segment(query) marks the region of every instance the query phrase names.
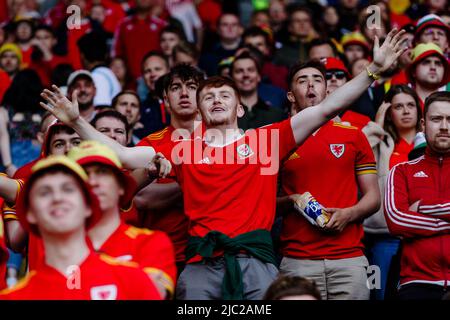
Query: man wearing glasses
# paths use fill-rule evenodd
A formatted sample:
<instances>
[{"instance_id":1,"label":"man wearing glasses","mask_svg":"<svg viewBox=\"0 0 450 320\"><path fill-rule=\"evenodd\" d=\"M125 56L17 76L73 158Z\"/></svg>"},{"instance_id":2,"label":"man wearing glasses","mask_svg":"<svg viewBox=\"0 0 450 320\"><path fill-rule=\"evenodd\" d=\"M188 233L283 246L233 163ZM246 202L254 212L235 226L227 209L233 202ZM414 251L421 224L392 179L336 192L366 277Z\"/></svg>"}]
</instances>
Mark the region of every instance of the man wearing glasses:
<instances>
[{"instance_id":1,"label":"man wearing glasses","mask_svg":"<svg viewBox=\"0 0 450 320\"><path fill-rule=\"evenodd\" d=\"M423 17L417 21L416 26L415 41L416 45L422 43L427 43L432 42L440 47L444 53L448 54L448 47L449 41L450 29L444 21L438 16L433 14L430 14Z\"/></svg>"},{"instance_id":2,"label":"man wearing glasses","mask_svg":"<svg viewBox=\"0 0 450 320\"><path fill-rule=\"evenodd\" d=\"M330 58L325 58L322 62L325 66L326 71L325 76L327 84L327 94L330 94L343 85L351 78L349 73L342 61L336 58Z\"/></svg>"},{"instance_id":3,"label":"man wearing glasses","mask_svg":"<svg viewBox=\"0 0 450 320\"><path fill-rule=\"evenodd\" d=\"M359 128L363 128L370 120L369 114L375 113L375 103L378 99L380 90L376 91L376 99L372 99L373 93L373 88L369 88L350 108L340 115L340 120L344 123L348 123ZM322 60L321 61L325 67L325 78L327 85L326 95L333 93L337 89L342 86L350 80L351 76L344 64L342 60L330 57Z\"/></svg>"}]
</instances>

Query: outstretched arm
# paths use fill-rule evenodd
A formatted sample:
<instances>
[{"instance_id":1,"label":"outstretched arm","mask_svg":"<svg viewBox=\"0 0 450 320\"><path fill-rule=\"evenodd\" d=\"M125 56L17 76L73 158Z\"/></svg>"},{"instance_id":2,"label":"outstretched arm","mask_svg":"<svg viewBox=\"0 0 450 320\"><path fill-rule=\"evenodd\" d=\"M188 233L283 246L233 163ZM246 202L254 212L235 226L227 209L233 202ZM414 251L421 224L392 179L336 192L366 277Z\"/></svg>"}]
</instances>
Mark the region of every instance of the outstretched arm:
<instances>
[{"instance_id":1,"label":"outstretched arm","mask_svg":"<svg viewBox=\"0 0 450 320\"><path fill-rule=\"evenodd\" d=\"M150 184L138 192L134 198L134 203L139 211L164 210L178 206L179 206L183 203L181 188L177 182L167 183L158 183L155 181Z\"/></svg>"},{"instance_id":2,"label":"outstretched arm","mask_svg":"<svg viewBox=\"0 0 450 320\"><path fill-rule=\"evenodd\" d=\"M137 190L144 188L153 181L158 178L164 178L168 176L171 171L172 167L170 161L167 160L162 153L158 152L148 164L146 168L141 168L134 170L131 174L135 180L137 184Z\"/></svg>"},{"instance_id":3,"label":"outstretched arm","mask_svg":"<svg viewBox=\"0 0 450 320\"><path fill-rule=\"evenodd\" d=\"M114 140L99 132L83 118L80 116L77 98L77 93L75 90L72 95L72 102L65 96L57 86L53 85L51 91L46 89L40 94L48 103L39 103L42 107L53 114L58 119L74 129L80 136L83 140L96 140L110 147L118 155L120 160L125 168L130 169L144 168L155 155L155 150L151 147L137 147L129 148L123 146Z\"/></svg>"},{"instance_id":4,"label":"outstretched arm","mask_svg":"<svg viewBox=\"0 0 450 320\"><path fill-rule=\"evenodd\" d=\"M0 197L2 197L6 202L11 203L15 203L17 194L20 189L20 184L19 180L13 179L12 179L1 173L0 174Z\"/></svg>"},{"instance_id":5,"label":"outstretched arm","mask_svg":"<svg viewBox=\"0 0 450 320\"><path fill-rule=\"evenodd\" d=\"M304 109L291 118L291 124L296 143L300 145L317 129L326 122L334 117L343 111L353 103L371 84L373 79L364 71L328 96L318 105ZM368 71L374 74L379 74L389 68L406 49L401 49L401 37L404 31L397 32L394 28L387 36L382 46L380 48L378 38L375 39L373 54L373 61L368 67Z\"/></svg>"}]
</instances>

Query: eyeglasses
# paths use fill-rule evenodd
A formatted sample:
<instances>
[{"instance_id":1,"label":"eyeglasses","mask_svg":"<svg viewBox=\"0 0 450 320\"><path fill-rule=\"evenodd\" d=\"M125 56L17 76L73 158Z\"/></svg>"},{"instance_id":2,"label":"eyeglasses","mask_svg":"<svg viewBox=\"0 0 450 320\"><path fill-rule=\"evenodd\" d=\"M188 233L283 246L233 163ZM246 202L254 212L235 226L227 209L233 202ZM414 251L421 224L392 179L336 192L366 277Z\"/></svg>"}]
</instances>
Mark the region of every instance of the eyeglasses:
<instances>
[{"instance_id":1,"label":"eyeglasses","mask_svg":"<svg viewBox=\"0 0 450 320\"><path fill-rule=\"evenodd\" d=\"M439 30L428 29L423 32L423 35L427 36L432 37L436 35L438 37L446 37L446 35L445 31L441 30L437 29Z\"/></svg>"},{"instance_id":2,"label":"eyeglasses","mask_svg":"<svg viewBox=\"0 0 450 320\"><path fill-rule=\"evenodd\" d=\"M331 80L334 75L337 78L335 79L341 80L347 77L344 71L327 71L325 75L326 79L327 80Z\"/></svg>"}]
</instances>

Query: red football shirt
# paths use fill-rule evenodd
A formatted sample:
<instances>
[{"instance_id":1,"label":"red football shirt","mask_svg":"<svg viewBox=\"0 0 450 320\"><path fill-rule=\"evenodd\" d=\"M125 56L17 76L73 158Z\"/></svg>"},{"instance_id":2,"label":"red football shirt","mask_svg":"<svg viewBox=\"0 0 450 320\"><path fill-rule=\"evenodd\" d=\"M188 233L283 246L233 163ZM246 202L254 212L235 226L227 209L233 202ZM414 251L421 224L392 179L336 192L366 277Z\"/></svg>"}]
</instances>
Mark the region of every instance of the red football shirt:
<instances>
[{"instance_id":1,"label":"red football shirt","mask_svg":"<svg viewBox=\"0 0 450 320\"><path fill-rule=\"evenodd\" d=\"M168 234L174 245L176 260L178 262L185 262L185 252L188 236L188 227L189 221L182 206L174 206L167 210L154 210L150 212L142 212L143 220L143 226L146 228L164 231ZM163 145L172 143L171 136L175 129L174 127L169 126L144 138L136 146L152 146L157 152ZM170 183L177 182L173 179L165 178L167 179L158 179L157 183Z\"/></svg>"},{"instance_id":2,"label":"red football shirt","mask_svg":"<svg viewBox=\"0 0 450 320\"><path fill-rule=\"evenodd\" d=\"M183 191L185 213L190 218L189 235L203 237L209 232L215 230L223 233L231 237L259 229L271 230L275 214L277 186L277 177L280 160L288 155L296 146L289 119L282 122L253 130L249 130L233 142L223 146L207 145L201 138L179 141L165 156L173 161L177 178Z\"/></svg>"},{"instance_id":3,"label":"red football shirt","mask_svg":"<svg viewBox=\"0 0 450 320\"><path fill-rule=\"evenodd\" d=\"M117 26L120 22L126 15L126 14L121 4L114 1L108 0L101 0L100 3L105 9L105 19L103 22L102 26L105 31L113 34Z\"/></svg>"},{"instance_id":4,"label":"red football shirt","mask_svg":"<svg viewBox=\"0 0 450 320\"><path fill-rule=\"evenodd\" d=\"M362 114L351 110L348 110L342 115L341 120L342 122L346 122L350 123L351 126L354 126L360 129L361 129L367 125L371 120L368 116Z\"/></svg>"},{"instance_id":5,"label":"red football shirt","mask_svg":"<svg viewBox=\"0 0 450 320\"><path fill-rule=\"evenodd\" d=\"M153 274L162 272L166 289L173 294L177 271L174 259L174 252L172 243L165 233L158 231L153 231L146 229L138 228L121 223L117 229L105 242L98 251L122 261L132 261L138 263L139 267L143 269L148 274Z\"/></svg>"},{"instance_id":6,"label":"red football shirt","mask_svg":"<svg viewBox=\"0 0 450 320\"><path fill-rule=\"evenodd\" d=\"M410 144L405 140L403 138L399 138L399 142L395 144L393 152L390 158L389 166L389 170L390 169L394 166L399 163L408 161L408 156L409 152L413 150L414 146L414 141Z\"/></svg>"},{"instance_id":7,"label":"red football shirt","mask_svg":"<svg viewBox=\"0 0 450 320\"><path fill-rule=\"evenodd\" d=\"M156 17L149 17L145 19L140 19L136 16L131 16L123 19L117 28L114 37L114 48L112 56L122 56L126 61L127 66L133 79L137 79L141 74L141 65L144 55L153 50L159 50L159 35L162 28L166 26L166 22Z\"/></svg>"},{"instance_id":8,"label":"red football shirt","mask_svg":"<svg viewBox=\"0 0 450 320\"><path fill-rule=\"evenodd\" d=\"M26 49L20 48L22 53L22 62L21 67L24 69L29 67L31 62L31 56L33 51L33 47L31 46Z\"/></svg>"},{"instance_id":9,"label":"red football shirt","mask_svg":"<svg viewBox=\"0 0 450 320\"><path fill-rule=\"evenodd\" d=\"M27 250L28 262L28 266L29 270L34 270L38 269L41 264L45 261L45 252L42 239L32 233L28 233L28 245Z\"/></svg>"},{"instance_id":10,"label":"red football shirt","mask_svg":"<svg viewBox=\"0 0 450 320\"><path fill-rule=\"evenodd\" d=\"M359 129L330 121L308 138L289 158L284 164L281 173L281 180L283 191L287 194L310 192L323 207L344 208L355 205L358 200L357 196L358 190L357 175L366 174L376 174L376 166L373 153L365 136ZM285 256L302 259L338 259L354 257L363 255L363 245L361 241L363 234L362 223L351 223L340 233L326 233L311 224L297 212L289 212L284 218L281 236L282 254Z\"/></svg>"},{"instance_id":11,"label":"red football shirt","mask_svg":"<svg viewBox=\"0 0 450 320\"><path fill-rule=\"evenodd\" d=\"M393 85L408 84L409 82L407 75L405 71L406 70L401 70L393 76L391 80L391 86Z\"/></svg>"},{"instance_id":12,"label":"red football shirt","mask_svg":"<svg viewBox=\"0 0 450 320\"><path fill-rule=\"evenodd\" d=\"M121 262L105 255L99 255L91 253L78 267L78 270L68 277L49 265L43 264L36 270L32 271L14 287L0 292L0 300L161 300L160 295L150 278L140 269L136 263L125 262Z\"/></svg>"}]
</instances>

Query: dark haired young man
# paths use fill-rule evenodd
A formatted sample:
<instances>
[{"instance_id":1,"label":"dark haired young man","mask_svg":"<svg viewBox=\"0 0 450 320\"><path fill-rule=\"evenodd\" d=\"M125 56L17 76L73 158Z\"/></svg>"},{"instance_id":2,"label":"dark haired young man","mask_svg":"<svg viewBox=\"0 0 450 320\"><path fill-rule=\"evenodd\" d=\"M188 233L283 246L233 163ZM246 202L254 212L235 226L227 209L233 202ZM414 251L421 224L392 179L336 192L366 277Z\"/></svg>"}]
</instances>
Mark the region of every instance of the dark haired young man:
<instances>
[{"instance_id":1,"label":"dark haired young man","mask_svg":"<svg viewBox=\"0 0 450 320\"><path fill-rule=\"evenodd\" d=\"M182 201L182 193L179 184L173 179L165 178L152 183L137 194L134 199L134 203L143 217L143 225L148 228L165 231L170 237L174 245L179 274L185 266L185 252L188 236L188 219L184 212ZM137 146L151 146L157 150L168 143L173 144L177 138L188 138L194 132L195 120L199 120L196 98L197 87L205 76L195 68L187 65L177 65L163 79L165 104L171 115L171 122L169 126L146 137L139 142ZM177 136L177 129L180 133L184 132L186 136Z\"/></svg>"}]
</instances>

